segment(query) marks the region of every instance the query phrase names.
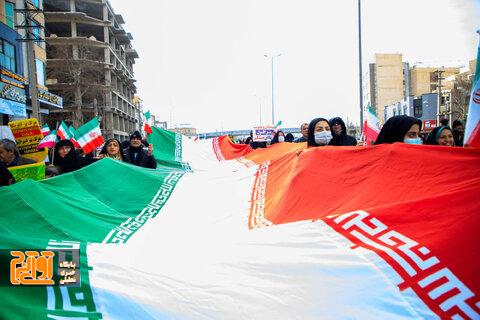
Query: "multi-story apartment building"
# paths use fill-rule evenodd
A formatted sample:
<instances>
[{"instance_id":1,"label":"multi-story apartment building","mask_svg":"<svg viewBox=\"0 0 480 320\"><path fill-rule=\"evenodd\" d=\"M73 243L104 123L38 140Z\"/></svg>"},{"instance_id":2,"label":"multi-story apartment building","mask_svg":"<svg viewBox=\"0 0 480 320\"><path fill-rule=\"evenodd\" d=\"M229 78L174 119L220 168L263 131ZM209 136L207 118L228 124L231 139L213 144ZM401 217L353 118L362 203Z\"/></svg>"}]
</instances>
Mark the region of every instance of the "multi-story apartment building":
<instances>
[{"instance_id":1,"label":"multi-story apartment building","mask_svg":"<svg viewBox=\"0 0 480 320\"><path fill-rule=\"evenodd\" d=\"M436 93L428 93L417 96L409 96L397 102L384 107L383 118L384 122L393 116L400 115L406 115L415 117L423 121L422 130L429 131L438 125L437 118L437 113L438 97Z\"/></svg>"},{"instance_id":2,"label":"multi-story apartment building","mask_svg":"<svg viewBox=\"0 0 480 320\"><path fill-rule=\"evenodd\" d=\"M375 63L370 64L367 74L364 77L364 95L363 99L365 108L371 105L383 123L383 119L384 107L391 104L399 101L409 96L409 81L410 77L409 72L409 64L403 62L401 54L377 54L375 56Z\"/></svg>"},{"instance_id":3,"label":"multi-story apartment building","mask_svg":"<svg viewBox=\"0 0 480 320\"><path fill-rule=\"evenodd\" d=\"M410 71L411 81L411 93L415 96L419 96L426 93L437 92L438 80L438 71L441 71L442 78L446 78L460 73L460 68L456 67L437 67L423 67L413 66Z\"/></svg>"},{"instance_id":4,"label":"multi-story apartment building","mask_svg":"<svg viewBox=\"0 0 480 320\"><path fill-rule=\"evenodd\" d=\"M30 87L29 60L36 71L36 91L37 96L33 98L39 102L40 122L50 111L62 109L62 98L49 92L45 84L45 74L46 54L44 38L44 24L43 5L41 0L26 1L22 0L0 0L0 106L1 124L5 125L10 121L30 117L32 113ZM28 44L33 47L29 56Z\"/></svg>"},{"instance_id":5,"label":"multi-story apartment building","mask_svg":"<svg viewBox=\"0 0 480 320\"><path fill-rule=\"evenodd\" d=\"M125 22L122 16L115 13L109 2L105 0L45 0L44 4L47 35L47 82L49 89L63 96L64 100L64 109L52 114L51 121L70 120L76 127L98 115L103 135L109 138L113 137L123 140L134 130L139 128L139 114L138 109L133 100L136 89L133 71L133 65L138 55L131 45L132 35L124 30L123 26Z\"/></svg>"}]
</instances>

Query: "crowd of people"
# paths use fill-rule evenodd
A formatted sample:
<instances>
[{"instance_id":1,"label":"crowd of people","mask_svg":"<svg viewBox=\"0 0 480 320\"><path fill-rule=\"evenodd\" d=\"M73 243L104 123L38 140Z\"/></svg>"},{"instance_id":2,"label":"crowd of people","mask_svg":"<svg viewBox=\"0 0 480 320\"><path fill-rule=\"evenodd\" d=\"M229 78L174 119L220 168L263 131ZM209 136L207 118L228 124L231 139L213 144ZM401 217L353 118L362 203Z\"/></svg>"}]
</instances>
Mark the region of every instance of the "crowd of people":
<instances>
[{"instance_id":1,"label":"crowd of people","mask_svg":"<svg viewBox=\"0 0 480 320\"><path fill-rule=\"evenodd\" d=\"M403 115L390 117L383 126L374 144L377 145L381 144L398 142L412 144L420 144L450 146L463 146L463 137L464 131L463 124L458 120L453 121L453 129L449 127L447 121L443 120L440 125L429 132L422 132L422 121L414 117ZM269 143L265 141L253 141L253 131L250 135L244 142L255 148L263 148L278 143L287 142L298 143L307 142L308 147L329 146L364 146L365 142L347 134L347 129L343 120L339 117L335 117L329 120L322 118L316 118L307 123L302 123L300 127L301 136L295 139L291 133L286 134L281 130L276 131L273 137Z\"/></svg>"},{"instance_id":2,"label":"crowd of people","mask_svg":"<svg viewBox=\"0 0 480 320\"><path fill-rule=\"evenodd\" d=\"M126 144L122 144L118 139L110 139L106 141L98 155L92 153L84 155L81 149L76 149L71 140L61 140L56 143L46 162L47 166L45 171L46 177L50 177L75 171L89 165L102 158L110 158L142 167L154 169L158 166L153 154L153 145L143 140L139 131L135 131L130 136ZM0 140L0 186L10 185L15 183L15 179L8 169L10 167L36 163L33 159L22 157L14 141L7 139Z\"/></svg>"},{"instance_id":3,"label":"crowd of people","mask_svg":"<svg viewBox=\"0 0 480 320\"><path fill-rule=\"evenodd\" d=\"M143 140L140 131L135 131L130 135L129 140L122 143L116 139L107 139L98 155L89 154L83 155L81 149L75 149L74 144L69 140L61 140L57 142L46 162L46 177L49 177L78 170L102 158L110 158L142 167L155 169L157 164L153 154L153 145ZM383 126L374 144L376 145L396 142L412 144L422 144L448 146L463 146L463 139L464 129L462 123L456 119L453 123L453 130L445 121L428 133L422 132L422 121L416 118L404 115L390 117ZM276 131L272 139L269 143L265 141L253 141L252 132L245 142L255 148L262 148L279 143L299 143L306 142L308 147L333 146L361 146L366 145L363 141L347 134L346 125L340 117L336 117L329 120L322 118L316 118L307 123L302 123L300 127L301 136L295 139L291 133L286 134L281 130ZM21 156L14 141L4 138L0 143L0 186L12 185L16 181L7 168L35 163L34 160Z\"/></svg>"}]
</instances>

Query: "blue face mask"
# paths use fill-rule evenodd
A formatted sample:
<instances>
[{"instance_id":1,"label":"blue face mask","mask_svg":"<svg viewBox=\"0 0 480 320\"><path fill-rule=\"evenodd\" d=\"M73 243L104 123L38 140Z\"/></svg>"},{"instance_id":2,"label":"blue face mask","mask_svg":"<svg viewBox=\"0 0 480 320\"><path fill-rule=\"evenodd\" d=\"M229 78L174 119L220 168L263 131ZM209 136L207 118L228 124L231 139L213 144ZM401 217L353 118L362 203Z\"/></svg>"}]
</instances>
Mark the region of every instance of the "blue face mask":
<instances>
[{"instance_id":1,"label":"blue face mask","mask_svg":"<svg viewBox=\"0 0 480 320\"><path fill-rule=\"evenodd\" d=\"M423 143L420 137L416 137L418 138L404 138L404 143L409 144L415 144L419 145L423 144Z\"/></svg>"}]
</instances>

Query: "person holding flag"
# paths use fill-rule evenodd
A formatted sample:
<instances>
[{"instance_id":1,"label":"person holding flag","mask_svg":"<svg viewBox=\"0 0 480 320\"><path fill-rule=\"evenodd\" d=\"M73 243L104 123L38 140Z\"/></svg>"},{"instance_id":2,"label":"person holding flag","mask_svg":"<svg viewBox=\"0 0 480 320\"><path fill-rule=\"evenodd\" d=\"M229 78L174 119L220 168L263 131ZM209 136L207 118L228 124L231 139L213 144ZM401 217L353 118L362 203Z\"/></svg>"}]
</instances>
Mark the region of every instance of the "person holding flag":
<instances>
[{"instance_id":1,"label":"person holding flag","mask_svg":"<svg viewBox=\"0 0 480 320\"><path fill-rule=\"evenodd\" d=\"M134 131L130 136L130 143L129 147L123 150L125 158L124 161L135 165L147 168L156 169L157 165L156 161L153 155L153 144L149 144L146 152L143 148L142 137L139 131Z\"/></svg>"},{"instance_id":2,"label":"person holding flag","mask_svg":"<svg viewBox=\"0 0 480 320\"><path fill-rule=\"evenodd\" d=\"M69 140L60 140L55 146L53 159L52 161L54 166L58 169L59 173L67 173L75 171L84 167L96 161L98 159L86 158L78 155L78 154L74 147L73 143Z\"/></svg>"}]
</instances>

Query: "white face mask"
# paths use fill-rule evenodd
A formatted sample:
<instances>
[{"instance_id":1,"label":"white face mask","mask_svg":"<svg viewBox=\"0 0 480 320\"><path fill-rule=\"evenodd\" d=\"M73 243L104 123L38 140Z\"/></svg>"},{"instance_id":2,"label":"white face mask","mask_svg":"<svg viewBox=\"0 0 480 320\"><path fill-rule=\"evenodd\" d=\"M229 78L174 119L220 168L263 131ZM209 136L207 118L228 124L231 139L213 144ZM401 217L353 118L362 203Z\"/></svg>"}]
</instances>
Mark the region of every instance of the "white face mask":
<instances>
[{"instance_id":1,"label":"white face mask","mask_svg":"<svg viewBox=\"0 0 480 320\"><path fill-rule=\"evenodd\" d=\"M314 135L315 142L319 145L327 145L330 141L332 138L331 132L329 131L322 131L318 132L315 132Z\"/></svg>"},{"instance_id":2,"label":"white face mask","mask_svg":"<svg viewBox=\"0 0 480 320\"><path fill-rule=\"evenodd\" d=\"M284 136L279 136L278 138L278 142L284 142L285 140Z\"/></svg>"}]
</instances>

